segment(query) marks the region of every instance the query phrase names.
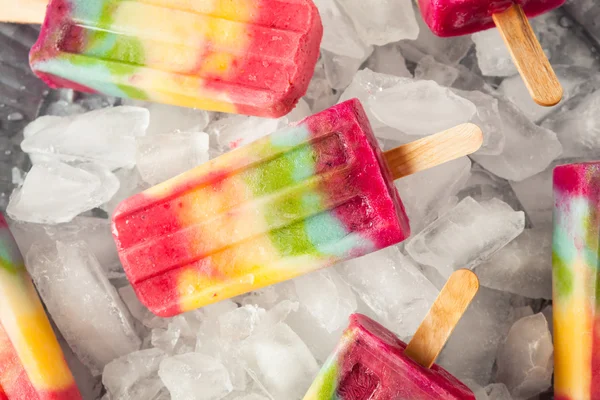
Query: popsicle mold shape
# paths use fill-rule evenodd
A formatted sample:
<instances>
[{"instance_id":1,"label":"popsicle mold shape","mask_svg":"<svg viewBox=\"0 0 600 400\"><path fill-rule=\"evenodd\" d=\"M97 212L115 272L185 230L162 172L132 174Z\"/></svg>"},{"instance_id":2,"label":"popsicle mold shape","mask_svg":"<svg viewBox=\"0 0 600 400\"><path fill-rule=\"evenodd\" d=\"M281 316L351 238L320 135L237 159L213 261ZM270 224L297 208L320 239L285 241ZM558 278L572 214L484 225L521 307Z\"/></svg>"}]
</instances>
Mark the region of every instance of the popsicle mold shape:
<instances>
[{"instance_id":1,"label":"popsicle mold shape","mask_svg":"<svg viewBox=\"0 0 600 400\"><path fill-rule=\"evenodd\" d=\"M492 16L503 12L515 4L520 5L527 16L531 18L563 5L566 0L441 0L419 0L418 4L424 21L435 34L442 37L449 37L469 34L496 27Z\"/></svg>"},{"instance_id":2,"label":"popsicle mold shape","mask_svg":"<svg viewBox=\"0 0 600 400\"><path fill-rule=\"evenodd\" d=\"M554 384L556 400L600 400L600 317L598 313L599 289L598 270L599 266L600 222L600 161L576 164L562 165L555 168L553 177L554 185L553 275L553 312L555 359L555 375Z\"/></svg>"},{"instance_id":3,"label":"popsicle mold shape","mask_svg":"<svg viewBox=\"0 0 600 400\"><path fill-rule=\"evenodd\" d=\"M86 92L93 92L217 111L269 117L278 117L288 113L305 93L318 58L323 29L317 9L311 0L149 0L129 1L109 0L51 0L39 38L30 53L31 67L38 76L53 88L65 87Z\"/></svg>"},{"instance_id":4,"label":"popsicle mold shape","mask_svg":"<svg viewBox=\"0 0 600 400\"><path fill-rule=\"evenodd\" d=\"M11 400L80 400L81 396L41 303L25 267L22 256L3 216L0 214L0 399Z\"/></svg>"},{"instance_id":5,"label":"popsicle mold shape","mask_svg":"<svg viewBox=\"0 0 600 400\"><path fill-rule=\"evenodd\" d=\"M355 314L350 317L350 323L333 354L328 359L303 400L360 400L364 399L377 400L475 400L473 393L447 371L435 364L429 369L422 366L404 354L407 345L386 328L364 315Z\"/></svg>"},{"instance_id":6,"label":"popsicle mold shape","mask_svg":"<svg viewBox=\"0 0 600 400\"><path fill-rule=\"evenodd\" d=\"M222 156L126 200L117 207L113 217L113 233L125 271L139 298L151 311L161 316L170 316L281 281L398 243L409 235L409 223L399 196L361 105L355 98L306 119L294 127L285 129Z\"/></svg>"}]
</instances>

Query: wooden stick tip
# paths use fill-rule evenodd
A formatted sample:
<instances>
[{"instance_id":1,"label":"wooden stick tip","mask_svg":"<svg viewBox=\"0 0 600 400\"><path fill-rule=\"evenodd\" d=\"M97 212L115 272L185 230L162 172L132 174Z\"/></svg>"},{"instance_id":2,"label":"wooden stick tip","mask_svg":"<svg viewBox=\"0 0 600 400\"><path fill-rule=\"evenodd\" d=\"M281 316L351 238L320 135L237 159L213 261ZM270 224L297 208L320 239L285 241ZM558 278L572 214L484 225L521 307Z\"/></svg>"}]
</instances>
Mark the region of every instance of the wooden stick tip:
<instances>
[{"instance_id":1,"label":"wooden stick tip","mask_svg":"<svg viewBox=\"0 0 600 400\"><path fill-rule=\"evenodd\" d=\"M476 291L479 289L480 283L478 278L476 274L472 271L468 269L460 269L453 273L454 277L464 282L465 286Z\"/></svg>"},{"instance_id":2,"label":"wooden stick tip","mask_svg":"<svg viewBox=\"0 0 600 400\"><path fill-rule=\"evenodd\" d=\"M480 149L483 144L484 139L483 132L480 127L472 123L465 123L455 127L460 131L462 136L467 140L468 146L472 153Z\"/></svg>"},{"instance_id":3,"label":"wooden stick tip","mask_svg":"<svg viewBox=\"0 0 600 400\"><path fill-rule=\"evenodd\" d=\"M563 88L557 80L556 85L551 86L552 91L548 93L544 93L542 96L537 94L532 97L535 102L539 105L545 107L551 107L557 105L562 100L564 93Z\"/></svg>"}]
</instances>

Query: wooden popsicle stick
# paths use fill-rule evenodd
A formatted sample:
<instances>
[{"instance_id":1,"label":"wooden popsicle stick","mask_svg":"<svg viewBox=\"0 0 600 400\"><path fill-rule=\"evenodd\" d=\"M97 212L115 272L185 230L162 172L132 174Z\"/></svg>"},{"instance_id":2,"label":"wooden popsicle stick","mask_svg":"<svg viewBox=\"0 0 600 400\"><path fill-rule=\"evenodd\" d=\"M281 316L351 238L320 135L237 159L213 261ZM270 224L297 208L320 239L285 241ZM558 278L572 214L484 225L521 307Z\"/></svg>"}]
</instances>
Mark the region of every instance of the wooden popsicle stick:
<instances>
[{"instance_id":1,"label":"wooden popsicle stick","mask_svg":"<svg viewBox=\"0 0 600 400\"><path fill-rule=\"evenodd\" d=\"M0 0L0 22L21 23L41 24L44 19L48 2L43 0L19 0L15 1L7 0Z\"/></svg>"},{"instance_id":2,"label":"wooden popsicle stick","mask_svg":"<svg viewBox=\"0 0 600 400\"><path fill-rule=\"evenodd\" d=\"M481 146L483 142L483 135L481 130L478 126L471 123L465 123L439 133L422 138L418 140L384 152L384 156L392 173L394 180L441 164L472 153L478 150Z\"/></svg>"},{"instance_id":3,"label":"wooden popsicle stick","mask_svg":"<svg viewBox=\"0 0 600 400\"><path fill-rule=\"evenodd\" d=\"M434 363L449 337L479 289L479 282L477 277L471 270L461 269L453 273L443 288L423 321L405 350L405 354L416 362L429 369Z\"/></svg>"},{"instance_id":4,"label":"wooden popsicle stick","mask_svg":"<svg viewBox=\"0 0 600 400\"><path fill-rule=\"evenodd\" d=\"M493 15L493 19L503 39L506 44L532 98L538 105L549 107L558 104L563 97L563 89L532 28L525 13L520 5L515 4L504 12Z\"/></svg>"}]
</instances>

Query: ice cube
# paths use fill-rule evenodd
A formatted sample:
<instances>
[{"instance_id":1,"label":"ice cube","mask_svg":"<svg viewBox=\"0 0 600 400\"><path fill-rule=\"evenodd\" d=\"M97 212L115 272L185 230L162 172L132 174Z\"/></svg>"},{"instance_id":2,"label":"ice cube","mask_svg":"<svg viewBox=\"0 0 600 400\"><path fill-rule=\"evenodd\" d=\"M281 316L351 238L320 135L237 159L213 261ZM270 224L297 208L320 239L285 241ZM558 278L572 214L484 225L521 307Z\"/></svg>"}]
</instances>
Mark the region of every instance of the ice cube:
<instances>
[{"instance_id":1,"label":"ice cube","mask_svg":"<svg viewBox=\"0 0 600 400\"><path fill-rule=\"evenodd\" d=\"M391 43L384 46L376 46L373 52L367 61L366 65L368 69L378 73L394 75L400 77L412 77L412 75L406 66L406 62L397 44L395 43Z\"/></svg>"},{"instance_id":2,"label":"ice cube","mask_svg":"<svg viewBox=\"0 0 600 400\"><path fill-rule=\"evenodd\" d=\"M426 55L431 55L438 61L444 64L453 65L458 64L467 54L469 50L473 45L471 37L467 35L458 37L446 38L439 37L433 34L421 17L419 12L416 11L419 28L419 34L416 40L403 40L399 42L404 57L408 60L417 63Z\"/></svg>"},{"instance_id":3,"label":"ice cube","mask_svg":"<svg viewBox=\"0 0 600 400\"><path fill-rule=\"evenodd\" d=\"M398 136L404 135L396 129L388 127L385 123L379 120L373 113L371 109L370 104L377 94L386 89L395 87L397 85L413 82L412 80L392 75L382 74L374 72L368 69L364 69L357 72L353 80L340 97L339 102L343 102L352 98L358 98L365 108L365 111L374 131L377 136L394 140L398 140Z\"/></svg>"},{"instance_id":4,"label":"ice cube","mask_svg":"<svg viewBox=\"0 0 600 400\"><path fill-rule=\"evenodd\" d=\"M315 3L320 13L324 29L323 38L321 44L321 48L336 54L358 59L365 58L369 51L369 46L361 40L351 20L348 16L345 11L343 11L335 0L316 0Z\"/></svg>"},{"instance_id":5,"label":"ice cube","mask_svg":"<svg viewBox=\"0 0 600 400\"><path fill-rule=\"evenodd\" d=\"M411 231L414 236L436 218L442 212L455 205L454 197L464 186L470 176L471 162L468 157L462 157L436 167L413 174L394 182L400 194L411 224Z\"/></svg>"},{"instance_id":6,"label":"ice cube","mask_svg":"<svg viewBox=\"0 0 600 400\"><path fill-rule=\"evenodd\" d=\"M598 67L598 62L594 54L594 50L580 37L584 35L575 35L572 29L568 26L564 26L558 21L564 17L562 10L555 10L541 15L530 20L533 29L552 65L576 65L582 67ZM479 65L484 75L493 76L509 76L517 74L517 70L513 63L508 50L497 29L491 29L471 35L476 44L477 54Z\"/></svg>"},{"instance_id":7,"label":"ice cube","mask_svg":"<svg viewBox=\"0 0 600 400\"><path fill-rule=\"evenodd\" d=\"M169 324L167 329L161 328L157 328L152 330L151 335L151 343L154 347L159 349L168 354L173 354L176 346L180 338L181 334L181 328L177 324L169 323Z\"/></svg>"},{"instance_id":8,"label":"ice cube","mask_svg":"<svg viewBox=\"0 0 600 400\"><path fill-rule=\"evenodd\" d=\"M598 90L585 97L573 107L564 107L561 111L545 120L542 126L552 130L556 133L563 148L562 157L579 157L592 158L597 157L600 153L600 122L597 117L597 110L600 104L600 90Z\"/></svg>"},{"instance_id":9,"label":"ice cube","mask_svg":"<svg viewBox=\"0 0 600 400\"><path fill-rule=\"evenodd\" d=\"M521 181L542 171L547 168L549 164L561 154L562 147L554 132L534 124L511 103L502 97L497 97L500 114L503 124L503 130L505 138L505 144L502 153L498 155L473 154L471 157L485 168L496 175L509 180Z\"/></svg>"},{"instance_id":10,"label":"ice cube","mask_svg":"<svg viewBox=\"0 0 600 400\"><path fill-rule=\"evenodd\" d=\"M544 227L552 224L552 215L554 204L553 194L552 190L553 184L552 178L554 169L557 165L587 161L586 159L570 158L561 158L551 163L550 166L543 171L529 178L519 182L510 182L512 187L533 225L537 227Z\"/></svg>"},{"instance_id":11,"label":"ice cube","mask_svg":"<svg viewBox=\"0 0 600 400\"><path fill-rule=\"evenodd\" d=\"M499 199L511 206L515 211L525 211L523 206L512 189L510 182L495 175L485 169L475 162L471 169L471 176L461 191L457 195L460 200L466 197L471 197L479 202L484 200ZM531 225L526 212L525 218L527 227Z\"/></svg>"},{"instance_id":12,"label":"ice cube","mask_svg":"<svg viewBox=\"0 0 600 400\"><path fill-rule=\"evenodd\" d=\"M324 61L321 57L317 63L313 77L310 82L306 95L304 98L308 104L313 114L330 107L336 103L341 93L333 91L326 77L324 66Z\"/></svg>"},{"instance_id":13,"label":"ice cube","mask_svg":"<svg viewBox=\"0 0 600 400\"><path fill-rule=\"evenodd\" d=\"M164 134L177 130L186 132L191 131L199 132L205 129L209 123L212 117L212 113L202 110L157 103L140 101L129 99L124 99L122 103L145 108L150 112L149 124L147 131L147 135Z\"/></svg>"},{"instance_id":14,"label":"ice cube","mask_svg":"<svg viewBox=\"0 0 600 400\"><path fill-rule=\"evenodd\" d=\"M499 200L495 199L479 203L470 197L466 197L456 206L411 239L406 246L408 253L419 263L435 267L444 276L449 277L454 270L461 268L473 268L510 242L524 230L524 212L514 212L511 207Z\"/></svg>"},{"instance_id":15,"label":"ice cube","mask_svg":"<svg viewBox=\"0 0 600 400\"><path fill-rule=\"evenodd\" d=\"M219 145L225 149L233 149L247 144L270 134L287 125L287 118L276 119L255 117L250 117L238 115L232 115L221 119L212 123L207 129L208 132L217 135Z\"/></svg>"},{"instance_id":16,"label":"ice cube","mask_svg":"<svg viewBox=\"0 0 600 400\"><path fill-rule=\"evenodd\" d=\"M141 342L134 330L129 312L108 280L103 270L85 242L81 241L66 243L57 241L55 246L33 245L26 256L27 267L52 317L72 349L87 367L95 374L100 374L106 364L115 359L139 349Z\"/></svg>"},{"instance_id":17,"label":"ice cube","mask_svg":"<svg viewBox=\"0 0 600 400\"><path fill-rule=\"evenodd\" d=\"M550 228L541 228L527 229L507 246L500 250L489 259L476 267L474 271L478 276L482 285L495 289L506 291L531 298L537 298L552 299L552 234Z\"/></svg>"},{"instance_id":18,"label":"ice cube","mask_svg":"<svg viewBox=\"0 0 600 400\"><path fill-rule=\"evenodd\" d=\"M367 44L379 46L405 39L409 39L413 40L417 39L419 32L419 27L416 20L411 0L396 0L383 2L375 0L345 0L338 3L345 10L353 22L359 36Z\"/></svg>"},{"instance_id":19,"label":"ice cube","mask_svg":"<svg viewBox=\"0 0 600 400\"><path fill-rule=\"evenodd\" d=\"M557 65L578 66L597 70L600 65L597 55L597 51L589 41L587 33L582 31L572 19L566 15L562 9L556 9L533 18L531 21L534 31L539 39L552 64Z\"/></svg>"},{"instance_id":20,"label":"ice cube","mask_svg":"<svg viewBox=\"0 0 600 400\"><path fill-rule=\"evenodd\" d=\"M326 77L331 87L338 90L343 90L349 85L359 68L370 55L373 49L369 47L364 57L356 58L340 55L324 50L321 51L321 59L322 57Z\"/></svg>"},{"instance_id":21,"label":"ice cube","mask_svg":"<svg viewBox=\"0 0 600 400\"><path fill-rule=\"evenodd\" d=\"M118 289L118 292L121 298L134 318L140 322L146 327L150 329L161 328L166 328L168 325L168 320L154 316L138 299L133 289L129 284Z\"/></svg>"},{"instance_id":22,"label":"ice cube","mask_svg":"<svg viewBox=\"0 0 600 400\"><path fill-rule=\"evenodd\" d=\"M78 168L59 162L35 164L27 175L23 186L15 190L11 196L7 211L11 218L22 221L53 224L71 221L77 215L98 206L107 201L117 192L119 183L118 179L103 167L97 166L93 168L86 167Z\"/></svg>"},{"instance_id":23,"label":"ice cube","mask_svg":"<svg viewBox=\"0 0 600 400\"><path fill-rule=\"evenodd\" d=\"M552 65L560 82L564 92L562 101L558 105L551 107L541 107L533 101L520 75L517 75L503 80L498 90L518 107L528 118L534 122L539 123L545 118L553 114L565 105L569 99L589 93L599 88L600 83L596 70L575 66Z\"/></svg>"},{"instance_id":24,"label":"ice cube","mask_svg":"<svg viewBox=\"0 0 600 400\"><path fill-rule=\"evenodd\" d=\"M188 353L166 358L160 364L158 374L170 392L172 400L220 400L233 390L229 375L224 365L218 360L212 357L198 353Z\"/></svg>"},{"instance_id":25,"label":"ice cube","mask_svg":"<svg viewBox=\"0 0 600 400\"><path fill-rule=\"evenodd\" d=\"M489 400L513 400L508 389L505 384L499 383L495 383L489 385L485 387L485 390Z\"/></svg>"},{"instance_id":26,"label":"ice cube","mask_svg":"<svg viewBox=\"0 0 600 400\"><path fill-rule=\"evenodd\" d=\"M368 106L373 113L381 122L406 134L423 136L441 131L470 120L476 112L476 108L474 104L467 100L454 94L450 89L442 87L432 81L412 81L407 79L402 83L375 93L368 102Z\"/></svg>"},{"instance_id":27,"label":"ice cube","mask_svg":"<svg viewBox=\"0 0 600 400\"><path fill-rule=\"evenodd\" d=\"M325 361L339 340L345 328L345 325L335 332L329 332L315 320L314 316L304 307L299 307L298 310L290 314L285 323L291 327L291 328L307 346L311 353L320 364Z\"/></svg>"},{"instance_id":28,"label":"ice cube","mask_svg":"<svg viewBox=\"0 0 600 400\"><path fill-rule=\"evenodd\" d=\"M209 139L208 134L201 132L177 132L163 134L159 134L137 138L137 146L136 165L144 181L152 185L160 183L208 161Z\"/></svg>"},{"instance_id":29,"label":"ice cube","mask_svg":"<svg viewBox=\"0 0 600 400\"><path fill-rule=\"evenodd\" d=\"M51 156L58 160L69 162L73 161L94 162L101 164L112 170L122 167L132 167L135 163L135 137L144 136L149 122L149 111L140 107L122 106L111 108L106 108L71 117L44 117L43 123L38 123L36 129L32 129L21 144L22 150L32 155Z\"/></svg>"},{"instance_id":30,"label":"ice cube","mask_svg":"<svg viewBox=\"0 0 600 400\"><path fill-rule=\"evenodd\" d=\"M599 20L600 10L600 5L594 0L567 0L565 4L564 9L570 13L577 21L585 27L588 33L595 41L595 42L600 44L600 25L596 22Z\"/></svg>"},{"instance_id":31,"label":"ice cube","mask_svg":"<svg viewBox=\"0 0 600 400\"><path fill-rule=\"evenodd\" d=\"M325 328L330 333L338 330L347 324L348 318L356 309L357 305L355 296L348 284L344 282L335 270L331 269L327 269L318 271L293 280L300 304L308 310L316 320L318 324Z\"/></svg>"},{"instance_id":32,"label":"ice cube","mask_svg":"<svg viewBox=\"0 0 600 400\"><path fill-rule=\"evenodd\" d=\"M291 123L295 123L304 119L312 114L311 110L307 102L302 98L298 102L295 107L290 113L286 115L287 120Z\"/></svg>"},{"instance_id":33,"label":"ice cube","mask_svg":"<svg viewBox=\"0 0 600 400\"><path fill-rule=\"evenodd\" d=\"M231 400L270 400L269 398L261 394L253 393L250 394L242 395L232 397Z\"/></svg>"},{"instance_id":34,"label":"ice cube","mask_svg":"<svg viewBox=\"0 0 600 400\"><path fill-rule=\"evenodd\" d=\"M459 72L457 68L453 66L440 63L436 61L434 57L429 55L422 58L418 63L415 70L415 79L422 80L432 80L442 86L449 87L459 78Z\"/></svg>"},{"instance_id":35,"label":"ice cube","mask_svg":"<svg viewBox=\"0 0 600 400\"><path fill-rule=\"evenodd\" d=\"M119 179L120 184L119 189L115 195L107 202L100 207L106 211L108 215L112 215L113 211L119 203L127 198L144 190L151 186L145 182L144 182L137 168L134 167L129 169L123 168L114 172L115 176Z\"/></svg>"},{"instance_id":36,"label":"ice cube","mask_svg":"<svg viewBox=\"0 0 600 400\"><path fill-rule=\"evenodd\" d=\"M471 379L480 385L487 385L490 381L498 347L505 338L514 320L511 302L512 295L481 287L471 304L455 329L438 359L437 363L461 380Z\"/></svg>"},{"instance_id":37,"label":"ice cube","mask_svg":"<svg viewBox=\"0 0 600 400\"><path fill-rule=\"evenodd\" d=\"M11 229L16 239L22 254L27 254L32 244L36 243L51 244L56 240L69 241L82 240L86 242L88 246L110 278L115 278L121 276L122 270L115 244L110 231L110 220L101 218L86 217L78 216L68 223L53 225L45 225L15 222L10 223Z\"/></svg>"},{"instance_id":38,"label":"ice cube","mask_svg":"<svg viewBox=\"0 0 600 400\"><path fill-rule=\"evenodd\" d=\"M540 313L517 320L511 328L505 341L498 351L497 366L497 380L505 384L514 399L527 399L542 392L550 387L553 371L553 349L552 338L548 328L548 324L543 314Z\"/></svg>"},{"instance_id":39,"label":"ice cube","mask_svg":"<svg viewBox=\"0 0 600 400\"><path fill-rule=\"evenodd\" d=\"M345 262L342 267L343 276L368 306L375 312L382 323L404 338L412 336L424 318L439 292L426 278L412 260L401 253L395 245L369 255Z\"/></svg>"},{"instance_id":40,"label":"ice cube","mask_svg":"<svg viewBox=\"0 0 600 400\"><path fill-rule=\"evenodd\" d=\"M224 339L230 342L235 342L243 340L251 336L256 328L266 317L266 310L256 306L250 305L246 305L218 316L218 320L220 331L220 336Z\"/></svg>"},{"instance_id":41,"label":"ice cube","mask_svg":"<svg viewBox=\"0 0 600 400\"><path fill-rule=\"evenodd\" d=\"M466 91L454 89L455 93L465 99L472 102L476 107L476 113L470 121L480 127L483 133L483 143L481 147L477 152L478 154L489 155L497 155L502 153L505 145L505 134L503 128L502 118L499 111L497 99L490 95L479 91Z\"/></svg>"},{"instance_id":42,"label":"ice cube","mask_svg":"<svg viewBox=\"0 0 600 400\"><path fill-rule=\"evenodd\" d=\"M318 371L318 365L307 347L298 336L287 324L280 322L254 335L244 343L240 355L251 377L260 385L276 400L282 400L302 397L312 382Z\"/></svg>"},{"instance_id":43,"label":"ice cube","mask_svg":"<svg viewBox=\"0 0 600 400\"><path fill-rule=\"evenodd\" d=\"M109 394L115 399L129 400L144 399L153 399L164 386L163 382L158 378L158 369L161 361L165 359L166 355L162 350L154 348L152 349L142 350L125 355L110 362L104 369L102 381Z\"/></svg>"},{"instance_id":44,"label":"ice cube","mask_svg":"<svg viewBox=\"0 0 600 400\"><path fill-rule=\"evenodd\" d=\"M477 52L477 58L479 67L483 75L490 76L508 77L519 74L504 41L501 36L499 30L495 29L490 29L472 34L472 38Z\"/></svg>"}]
</instances>

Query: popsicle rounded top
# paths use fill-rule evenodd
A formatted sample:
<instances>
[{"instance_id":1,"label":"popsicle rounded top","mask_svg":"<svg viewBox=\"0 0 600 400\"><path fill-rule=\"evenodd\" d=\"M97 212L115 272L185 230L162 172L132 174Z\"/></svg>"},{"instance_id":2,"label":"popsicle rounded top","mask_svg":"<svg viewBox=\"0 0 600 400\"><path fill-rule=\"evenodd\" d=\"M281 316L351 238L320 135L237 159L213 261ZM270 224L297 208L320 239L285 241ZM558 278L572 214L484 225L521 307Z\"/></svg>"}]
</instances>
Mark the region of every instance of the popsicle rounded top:
<instances>
[{"instance_id":1,"label":"popsicle rounded top","mask_svg":"<svg viewBox=\"0 0 600 400\"><path fill-rule=\"evenodd\" d=\"M157 315L170 316L301 275L346 259L360 256L403 241L410 233L408 219L390 173L360 102L354 98L304 120L295 126L278 132L222 156L126 200L118 206L113 216L113 233L124 269L141 302Z\"/></svg>"},{"instance_id":2,"label":"popsicle rounded top","mask_svg":"<svg viewBox=\"0 0 600 400\"><path fill-rule=\"evenodd\" d=\"M520 5L528 17L534 17L558 7L564 4L565 0L419 0L418 4L423 18L431 30L438 36L447 37L470 34L491 28L495 26L492 16L503 12L515 4Z\"/></svg>"},{"instance_id":3,"label":"popsicle rounded top","mask_svg":"<svg viewBox=\"0 0 600 400\"><path fill-rule=\"evenodd\" d=\"M0 213L0 389L0 399L17 400L80 400L81 396L65 360L60 346L29 276L25 268L22 256L3 216Z\"/></svg>"},{"instance_id":4,"label":"popsicle rounded top","mask_svg":"<svg viewBox=\"0 0 600 400\"><path fill-rule=\"evenodd\" d=\"M323 29L317 8L311 0L144 0L128 1L106 0L51 0L39 38L29 54L32 70L51 87L66 87L87 92L98 92L109 95L134 98L210 110L268 117L278 117L288 113L306 92L318 58Z\"/></svg>"},{"instance_id":5,"label":"popsicle rounded top","mask_svg":"<svg viewBox=\"0 0 600 400\"><path fill-rule=\"evenodd\" d=\"M600 398L600 319L598 289L600 285L598 278L598 270L600 263L600 162L587 162L557 166L554 170L554 218L553 241L553 309L555 360L555 377L554 382L555 400L594 400Z\"/></svg>"}]
</instances>

